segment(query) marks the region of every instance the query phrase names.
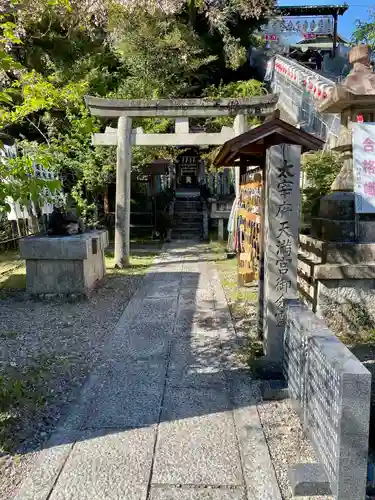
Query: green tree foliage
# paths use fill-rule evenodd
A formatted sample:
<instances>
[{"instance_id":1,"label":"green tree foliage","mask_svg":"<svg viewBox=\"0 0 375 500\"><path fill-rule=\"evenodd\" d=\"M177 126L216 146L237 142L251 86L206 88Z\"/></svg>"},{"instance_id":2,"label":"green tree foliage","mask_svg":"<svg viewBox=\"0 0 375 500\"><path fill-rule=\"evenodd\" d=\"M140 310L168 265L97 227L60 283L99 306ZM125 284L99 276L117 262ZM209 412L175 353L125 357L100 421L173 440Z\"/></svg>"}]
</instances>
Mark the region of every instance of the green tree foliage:
<instances>
[{"instance_id":1,"label":"green tree foliage","mask_svg":"<svg viewBox=\"0 0 375 500\"><path fill-rule=\"evenodd\" d=\"M246 81L238 81L225 84L222 82L217 86L212 85L203 90L203 97L210 99L233 98L249 98L266 94L267 92L264 83L256 80L251 79ZM213 117L205 120L204 126L211 131L219 132L223 126L233 126L233 118L229 117ZM220 148L219 146L218 148L214 148L203 156L209 168L211 168L214 160ZM255 117L248 117L248 125L251 127L259 124L259 119Z\"/></svg>"},{"instance_id":2,"label":"green tree foliage","mask_svg":"<svg viewBox=\"0 0 375 500\"><path fill-rule=\"evenodd\" d=\"M317 152L303 155L302 160L302 170L305 174L306 178L306 184L303 191L302 218L304 225L310 225L311 217L318 216L319 210L320 199L331 191L331 186L343 166L340 154L329 152Z\"/></svg>"},{"instance_id":3,"label":"green tree foliage","mask_svg":"<svg viewBox=\"0 0 375 500\"><path fill-rule=\"evenodd\" d=\"M224 84L222 81L218 86L212 85L203 90L203 97L210 99L233 98L249 98L266 94L267 92L264 83L253 79L245 81L237 81ZM231 126L234 118L226 117L217 117L206 120L206 124L210 124L210 128L220 132L221 126ZM255 118L249 118L249 126L254 125L260 122Z\"/></svg>"},{"instance_id":4,"label":"green tree foliage","mask_svg":"<svg viewBox=\"0 0 375 500\"><path fill-rule=\"evenodd\" d=\"M352 40L355 44L362 43L366 43L373 51L375 48L375 11L373 8L368 11L368 19L365 21L357 20L355 29L353 33Z\"/></svg>"},{"instance_id":5,"label":"green tree foliage","mask_svg":"<svg viewBox=\"0 0 375 500\"><path fill-rule=\"evenodd\" d=\"M37 143L32 143L28 141L24 141L17 144L19 155L15 157L2 157L0 163L0 212L11 210L8 201L9 197L27 207L30 201L38 205L44 200L48 200L50 195L54 195L61 185L59 180L55 180L39 178L34 175L34 164L51 170L52 159L49 149L44 146Z\"/></svg>"},{"instance_id":6,"label":"green tree foliage","mask_svg":"<svg viewBox=\"0 0 375 500\"><path fill-rule=\"evenodd\" d=\"M215 2L208 0L126 0L121 2L121 9L133 15L138 9L149 12L153 15L172 16L186 20L195 31L202 34L211 45L218 37L227 66L236 69L245 62L249 39L249 27L271 12L275 4L274 0L261 0L257 1L241 0L227 0L223 2ZM245 29L241 30L242 25L246 25ZM115 11L118 12L118 3Z\"/></svg>"},{"instance_id":7,"label":"green tree foliage","mask_svg":"<svg viewBox=\"0 0 375 500\"><path fill-rule=\"evenodd\" d=\"M253 2L234 0L218 3L201 0L136 0L0 0L0 80L3 88L0 94L0 128L9 135L24 142L21 151L33 151L35 162L35 143L44 147L44 166L58 172L65 189L72 192L83 211L87 211L108 184L115 180L116 148L92 148L90 134L101 130L104 124L88 115L83 100L84 94L125 98L166 98L197 96L225 97L248 96L264 92L262 85L253 81L215 87L224 69L224 64L233 69L240 66L256 22L272 5L272 1ZM137 168L159 157L174 159L177 151L170 148L133 148L133 164ZM1 168L0 177L16 179L29 179L30 154ZM136 121L133 126L142 126L146 132L171 132L173 124L165 119ZM206 123L207 127L218 127L220 123ZM14 196L24 199L16 190ZM30 187L32 193L38 186ZM25 140L31 144L27 149Z\"/></svg>"},{"instance_id":8,"label":"green tree foliage","mask_svg":"<svg viewBox=\"0 0 375 500\"><path fill-rule=\"evenodd\" d=\"M188 96L201 89L208 77L206 67L215 57L205 57L203 46L198 36L192 29L173 18L165 18L136 10L130 17L126 12L116 20L121 24L121 34L117 29L117 46L123 62L129 74L120 85L117 91L117 95L124 98L168 98Z\"/></svg>"},{"instance_id":9,"label":"green tree foliage","mask_svg":"<svg viewBox=\"0 0 375 500\"><path fill-rule=\"evenodd\" d=\"M30 149L33 141L49 152L48 157L49 165L45 154L43 166L59 172L65 188L70 190L74 185L85 184L85 190L96 190L101 181L106 181L110 175L108 171L113 168L113 151L112 157L103 151L94 149L90 145L90 133L99 130L100 123L89 117L82 98L87 93L105 95L114 89L126 70L107 38L107 34L102 27L92 20L82 8L85 2L69 2L65 0L38 0L34 2L27 1L21 3L14 1L8 3L8 8L2 16L4 23L2 44L10 64L0 63L2 71L0 77L11 99L5 99L0 109L0 125L9 136L27 138L31 143L29 148L20 149L21 154ZM0 177L14 180L3 191L8 193L12 186L17 186L17 179L22 179L23 186L25 179L30 179L29 164L29 154L14 161L7 161L6 170ZM16 189L12 197L21 201L20 190ZM33 186L43 188L43 184L37 183Z\"/></svg>"}]
</instances>

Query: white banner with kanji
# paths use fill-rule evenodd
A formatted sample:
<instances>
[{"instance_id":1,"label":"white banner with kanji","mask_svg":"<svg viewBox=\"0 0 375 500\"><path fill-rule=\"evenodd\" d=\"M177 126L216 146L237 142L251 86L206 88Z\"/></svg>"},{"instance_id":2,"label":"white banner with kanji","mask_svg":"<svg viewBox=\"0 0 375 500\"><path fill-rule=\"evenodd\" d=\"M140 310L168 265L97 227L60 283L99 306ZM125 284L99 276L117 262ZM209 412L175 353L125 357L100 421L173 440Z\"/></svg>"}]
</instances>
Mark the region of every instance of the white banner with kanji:
<instances>
[{"instance_id":1,"label":"white banner with kanji","mask_svg":"<svg viewBox=\"0 0 375 500\"><path fill-rule=\"evenodd\" d=\"M353 167L356 213L375 213L375 123L354 123L352 136L353 146Z\"/></svg>"}]
</instances>

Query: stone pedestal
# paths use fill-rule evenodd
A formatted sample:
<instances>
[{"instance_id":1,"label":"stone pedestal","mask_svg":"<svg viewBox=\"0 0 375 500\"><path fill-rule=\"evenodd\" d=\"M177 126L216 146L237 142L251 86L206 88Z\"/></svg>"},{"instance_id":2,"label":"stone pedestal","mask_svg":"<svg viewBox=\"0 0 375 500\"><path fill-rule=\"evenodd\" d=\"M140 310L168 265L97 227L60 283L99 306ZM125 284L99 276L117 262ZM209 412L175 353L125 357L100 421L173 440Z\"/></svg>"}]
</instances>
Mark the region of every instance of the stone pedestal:
<instances>
[{"instance_id":1,"label":"stone pedestal","mask_svg":"<svg viewBox=\"0 0 375 500\"><path fill-rule=\"evenodd\" d=\"M356 203L356 196L361 197L362 176L367 166L363 156L365 148L361 143L355 152L356 174L354 176L352 135L357 123L357 116L361 115L364 122L373 122L372 110L375 102L375 76L369 65L369 49L365 46L356 46L349 52L349 60L354 66L345 80L334 88L331 94L319 107L320 112L341 113L340 134L336 145L333 150L341 154L342 167L331 187L333 192L321 199L319 217L313 221L312 238L301 236L301 246L302 254L299 261L300 290L306 302L319 314L325 316L336 332L350 330L354 334L365 318L374 318L375 289L375 215L371 213L364 214Z\"/></svg>"},{"instance_id":2,"label":"stone pedestal","mask_svg":"<svg viewBox=\"0 0 375 500\"><path fill-rule=\"evenodd\" d=\"M337 500L361 500L365 499L368 451L371 386L371 374L327 326L305 307L297 301L289 301L286 309L286 327L284 343L284 372L288 387L289 397L299 413L302 425L314 448L320 465L304 464L297 464L289 471L293 495L310 496L330 494Z\"/></svg>"},{"instance_id":3,"label":"stone pedestal","mask_svg":"<svg viewBox=\"0 0 375 500\"><path fill-rule=\"evenodd\" d=\"M319 217L313 221L312 236L327 241L342 242L370 243L375 241L375 215L356 213L355 192L360 186L355 178L353 168L353 149L352 142L353 124L356 124L358 115L362 115L364 121L373 121L372 111L375 103L375 76L369 64L369 49L365 46L356 46L349 52L349 60L354 66L345 80L334 88L331 94L319 107L319 111L325 113L341 113L341 119L340 134L333 151L340 153L342 161L342 167L331 187L332 193L321 199ZM356 160L364 167L362 158L357 156Z\"/></svg>"},{"instance_id":4,"label":"stone pedestal","mask_svg":"<svg viewBox=\"0 0 375 500\"><path fill-rule=\"evenodd\" d=\"M27 280L27 293L42 297L46 295L66 295L75 294L88 296L97 283L105 276L104 250L108 245L108 233L104 230L95 230L83 234L63 237L30 237L20 240L20 257L26 260Z\"/></svg>"},{"instance_id":5,"label":"stone pedestal","mask_svg":"<svg viewBox=\"0 0 375 500\"><path fill-rule=\"evenodd\" d=\"M307 236L300 235L300 252L298 265L299 287L300 295L308 306L320 316L325 318L335 331L340 331L344 333L356 333L357 329L364 328L363 322L367 317L367 322L375 322L375 243L366 243L358 244L350 242L341 243L335 242L329 242Z\"/></svg>"},{"instance_id":6,"label":"stone pedestal","mask_svg":"<svg viewBox=\"0 0 375 500\"><path fill-rule=\"evenodd\" d=\"M355 242L357 238L356 232L355 211L355 197L354 192L334 192L320 199L320 217L312 219L312 236L320 239L340 242L344 241L349 242Z\"/></svg>"}]
</instances>

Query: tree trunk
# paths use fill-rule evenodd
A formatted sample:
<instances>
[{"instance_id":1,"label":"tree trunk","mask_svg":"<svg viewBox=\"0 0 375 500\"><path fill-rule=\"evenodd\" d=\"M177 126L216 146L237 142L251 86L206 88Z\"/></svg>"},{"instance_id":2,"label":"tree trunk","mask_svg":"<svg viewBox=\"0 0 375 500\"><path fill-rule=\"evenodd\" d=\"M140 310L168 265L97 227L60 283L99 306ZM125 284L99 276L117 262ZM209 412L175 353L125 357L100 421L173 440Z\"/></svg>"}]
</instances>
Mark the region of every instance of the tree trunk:
<instances>
[{"instance_id":1,"label":"tree trunk","mask_svg":"<svg viewBox=\"0 0 375 500\"><path fill-rule=\"evenodd\" d=\"M109 212L109 204L108 189L108 185L107 185L104 190L103 197L104 213L107 217L107 215Z\"/></svg>"},{"instance_id":2,"label":"tree trunk","mask_svg":"<svg viewBox=\"0 0 375 500\"><path fill-rule=\"evenodd\" d=\"M193 29L195 29L196 21L196 17L197 11L196 4L195 0L188 0L188 7L189 23Z\"/></svg>"}]
</instances>

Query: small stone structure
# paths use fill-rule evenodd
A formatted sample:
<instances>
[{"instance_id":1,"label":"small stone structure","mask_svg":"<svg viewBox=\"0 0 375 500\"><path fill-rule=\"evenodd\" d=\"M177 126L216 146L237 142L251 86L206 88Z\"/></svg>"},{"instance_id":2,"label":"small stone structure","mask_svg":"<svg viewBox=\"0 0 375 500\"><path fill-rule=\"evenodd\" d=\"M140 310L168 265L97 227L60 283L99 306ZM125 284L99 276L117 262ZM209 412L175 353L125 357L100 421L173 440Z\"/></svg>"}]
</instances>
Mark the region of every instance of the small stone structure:
<instances>
[{"instance_id":1,"label":"small stone structure","mask_svg":"<svg viewBox=\"0 0 375 500\"><path fill-rule=\"evenodd\" d=\"M208 200L210 204L210 220L217 220L218 228L218 237L219 241L223 241L225 238L225 228L228 222L230 215L233 202L233 196L228 196L224 199L217 199L211 198Z\"/></svg>"},{"instance_id":2,"label":"small stone structure","mask_svg":"<svg viewBox=\"0 0 375 500\"><path fill-rule=\"evenodd\" d=\"M291 468L289 472L293 494L303 496L331 494L338 500L363 500L365 496L367 473L367 464L371 386L371 375L358 359L343 345L327 326L302 304L295 299L287 302L286 313L286 324L284 340L284 374L288 384L289 395L296 404L305 430L309 437L320 460L320 464L299 464Z\"/></svg>"},{"instance_id":3,"label":"small stone structure","mask_svg":"<svg viewBox=\"0 0 375 500\"><path fill-rule=\"evenodd\" d=\"M104 250L108 245L108 233L104 230L93 230L85 233L71 236L52 237L44 236L33 236L20 240L20 257L26 260L27 280L27 293L41 297L52 295L66 295L75 294L88 296L97 283L105 276Z\"/></svg>"}]
</instances>

